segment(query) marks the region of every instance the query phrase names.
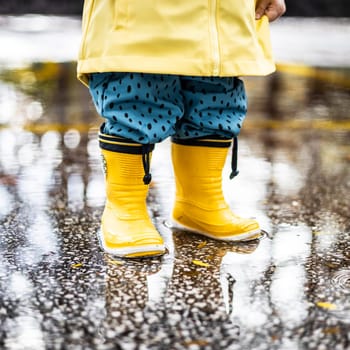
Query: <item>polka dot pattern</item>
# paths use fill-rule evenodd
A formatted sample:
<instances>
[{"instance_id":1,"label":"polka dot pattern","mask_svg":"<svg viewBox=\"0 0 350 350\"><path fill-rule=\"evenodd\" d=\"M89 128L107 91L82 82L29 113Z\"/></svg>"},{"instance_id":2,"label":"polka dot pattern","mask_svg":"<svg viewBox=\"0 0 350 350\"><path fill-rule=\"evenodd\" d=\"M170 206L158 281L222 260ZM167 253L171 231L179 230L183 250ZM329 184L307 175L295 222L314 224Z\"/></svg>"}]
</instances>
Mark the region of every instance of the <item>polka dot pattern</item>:
<instances>
[{"instance_id":1,"label":"polka dot pattern","mask_svg":"<svg viewBox=\"0 0 350 350\"><path fill-rule=\"evenodd\" d=\"M176 138L187 138L200 137L212 135L226 137L230 138L238 135L247 111L247 101L243 82L239 79L234 77L214 77L182 77L181 83L184 103L186 113L186 117L182 118L177 126Z\"/></svg>"},{"instance_id":2,"label":"polka dot pattern","mask_svg":"<svg viewBox=\"0 0 350 350\"><path fill-rule=\"evenodd\" d=\"M160 142L173 135L179 138L192 138L210 136L234 137L238 135L247 109L247 102L243 83L240 79L233 77L226 78L218 77L194 77L159 74L129 73L95 73L90 75L89 87L96 108L99 114L106 119L104 133L115 136L127 138L142 144L147 144Z\"/></svg>"}]
</instances>

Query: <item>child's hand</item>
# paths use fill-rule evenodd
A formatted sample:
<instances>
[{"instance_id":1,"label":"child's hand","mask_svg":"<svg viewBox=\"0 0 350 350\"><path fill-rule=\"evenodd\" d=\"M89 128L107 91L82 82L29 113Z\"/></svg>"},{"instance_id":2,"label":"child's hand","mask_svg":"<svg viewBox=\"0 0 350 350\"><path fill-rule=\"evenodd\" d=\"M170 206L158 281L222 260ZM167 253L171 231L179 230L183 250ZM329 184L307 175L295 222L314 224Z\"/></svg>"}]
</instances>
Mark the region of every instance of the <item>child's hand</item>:
<instances>
[{"instance_id":1,"label":"child's hand","mask_svg":"<svg viewBox=\"0 0 350 350\"><path fill-rule=\"evenodd\" d=\"M285 13L286 9L285 1L283 0L258 0L256 4L256 19L260 19L263 15L267 16L270 22L274 21L276 19Z\"/></svg>"}]
</instances>

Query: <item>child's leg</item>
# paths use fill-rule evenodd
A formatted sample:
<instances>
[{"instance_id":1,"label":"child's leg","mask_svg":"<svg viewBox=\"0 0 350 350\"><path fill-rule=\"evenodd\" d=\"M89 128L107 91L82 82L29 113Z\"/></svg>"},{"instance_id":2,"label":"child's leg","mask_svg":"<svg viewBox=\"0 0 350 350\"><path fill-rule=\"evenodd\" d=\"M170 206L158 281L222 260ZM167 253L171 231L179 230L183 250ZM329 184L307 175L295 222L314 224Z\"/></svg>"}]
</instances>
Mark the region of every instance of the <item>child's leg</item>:
<instances>
[{"instance_id":1,"label":"child's leg","mask_svg":"<svg viewBox=\"0 0 350 350\"><path fill-rule=\"evenodd\" d=\"M105 118L105 124L102 131L106 134L121 137L132 140L141 144L153 144L162 141L169 136L174 134L176 121L183 116L184 108L182 100L180 81L178 77L174 75L166 75L135 73L96 73L91 75L89 87L97 110L100 115Z\"/></svg>"},{"instance_id":2,"label":"child's leg","mask_svg":"<svg viewBox=\"0 0 350 350\"><path fill-rule=\"evenodd\" d=\"M177 125L176 138L184 139L211 136L223 137L231 139L239 134L244 119L247 111L247 101L243 83L240 79L233 77L222 78L206 77L181 77L181 86L184 99L185 112L183 117Z\"/></svg>"},{"instance_id":3,"label":"child's leg","mask_svg":"<svg viewBox=\"0 0 350 350\"><path fill-rule=\"evenodd\" d=\"M106 180L107 198L102 220L100 240L102 247L106 252L120 256L133 257L162 254L165 250L163 241L150 219L147 211L146 200L150 178L149 172L151 153L155 142L159 142L175 132L175 122L182 116L183 110L179 79L173 76L166 76L126 73L102 73L92 75L90 81L90 88L97 110L106 121L101 128L99 139L106 170Z\"/></svg>"},{"instance_id":4,"label":"child's leg","mask_svg":"<svg viewBox=\"0 0 350 350\"><path fill-rule=\"evenodd\" d=\"M241 127L246 111L246 99L243 84L238 78L196 78L182 78L182 83L185 107L185 115L178 124L178 128L172 144L172 157L176 181L176 198L172 216L176 222L185 227L213 238L223 240L247 240L257 238L260 233L259 225L255 220L240 218L231 211L223 196L222 187L222 172L232 138L237 136Z\"/></svg>"}]
</instances>

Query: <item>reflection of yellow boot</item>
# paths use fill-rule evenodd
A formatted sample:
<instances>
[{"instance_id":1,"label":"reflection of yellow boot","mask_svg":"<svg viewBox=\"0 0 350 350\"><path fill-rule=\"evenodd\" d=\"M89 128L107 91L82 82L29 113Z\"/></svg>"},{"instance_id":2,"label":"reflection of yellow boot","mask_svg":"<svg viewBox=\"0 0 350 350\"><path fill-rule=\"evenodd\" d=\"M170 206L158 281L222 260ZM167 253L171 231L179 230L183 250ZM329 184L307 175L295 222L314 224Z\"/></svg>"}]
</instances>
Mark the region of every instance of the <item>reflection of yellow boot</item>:
<instances>
[{"instance_id":1,"label":"reflection of yellow boot","mask_svg":"<svg viewBox=\"0 0 350 350\"><path fill-rule=\"evenodd\" d=\"M99 238L103 249L108 253L124 257L138 257L164 254L165 249L163 240L152 223L148 214L146 204L146 199L150 180L149 167L150 149L145 146L117 137L100 134L99 139L104 161L106 180L106 203L102 218L101 233Z\"/></svg>"},{"instance_id":2,"label":"reflection of yellow boot","mask_svg":"<svg viewBox=\"0 0 350 350\"><path fill-rule=\"evenodd\" d=\"M175 222L184 228L218 240L237 241L249 240L254 239L260 236L260 231L259 224L255 220L242 218L234 214L230 209L223 196L222 187L222 172L231 140L215 139L207 138L209 139L199 139L183 140L173 139L172 148L172 155L176 184L176 197L173 212L173 218Z\"/></svg>"}]
</instances>

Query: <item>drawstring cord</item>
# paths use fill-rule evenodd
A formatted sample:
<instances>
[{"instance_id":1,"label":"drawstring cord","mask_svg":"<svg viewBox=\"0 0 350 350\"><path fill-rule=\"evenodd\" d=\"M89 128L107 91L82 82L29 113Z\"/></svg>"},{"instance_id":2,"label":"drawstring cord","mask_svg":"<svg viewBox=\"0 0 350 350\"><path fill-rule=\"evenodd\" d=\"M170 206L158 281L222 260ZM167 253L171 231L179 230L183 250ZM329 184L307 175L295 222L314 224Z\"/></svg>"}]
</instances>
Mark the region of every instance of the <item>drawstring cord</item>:
<instances>
[{"instance_id":1,"label":"drawstring cord","mask_svg":"<svg viewBox=\"0 0 350 350\"><path fill-rule=\"evenodd\" d=\"M145 176L144 174L143 181L146 186L147 185L151 182L152 178L152 177L150 173L150 145L146 144L142 146L142 160ZM235 136L233 139L232 157L231 160L231 170L230 179L232 179L238 175L239 173L238 168L237 170L238 164L238 138Z\"/></svg>"},{"instance_id":2,"label":"drawstring cord","mask_svg":"<svg viewBox=\"0 0 350 350\"><path fill-rule=\"evenodd\" d=\"M179 139L172 136L172 142L178 144L188 146L214 147L225 148L229 148L231 144L231 139L221 138L215 135L212 135L201 138L185 139ZM230 180L237 176L239 172L237 168L238 158L238 140L237 136L233 136L232 158L231 159L231 169Z\"/></svg>"},{"instance_id":3,"label":"drawstring cord","mask_svg":"<svg viewBox=\"0 0 350 350\"><path fill-rule=\"evenodd\" d=\"M231 163L231 169L232 171L230 175L230 179L232 179L236 176L238 175L239 171L237 170L238 156L238 139L235 135L235 137L233 137L233 145Z\"/></svg>"},{"instance_id":4,"label":"drawstring cord","mask_svg":"<svg viewBox=\"0 0 350 350\"><path fill-rule=\"evenodd\" d=\"M148 185L151 181L152 177L150 173L150 145L146 144L144 145L142 145L142 161L145 174L143 178L143 181L145 185Z\"/></svg>"},{"instance_id":5,"label":"drawstring cord","mask_svg":"<svg viewBox=\"0 0 350 350\"><path fill-rule=\"evenodd\" d=\"M150 155L154 148L154 144L140 144L132 140L121 137L110 135L108 135L103 132L105 126L105 122L100 126L99 141L100 148L108 151L126 154L142 155L142 160L144 172L143 182L146 186L150 183L152 178L150 172Z\"/></svg>"}]
</instances>

